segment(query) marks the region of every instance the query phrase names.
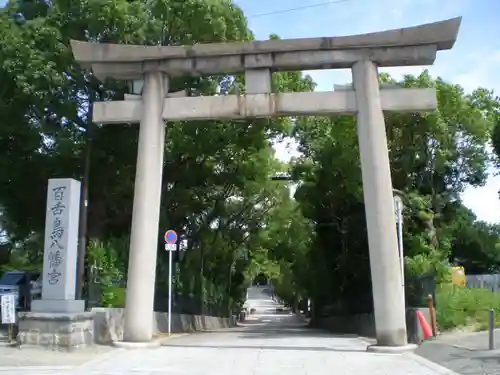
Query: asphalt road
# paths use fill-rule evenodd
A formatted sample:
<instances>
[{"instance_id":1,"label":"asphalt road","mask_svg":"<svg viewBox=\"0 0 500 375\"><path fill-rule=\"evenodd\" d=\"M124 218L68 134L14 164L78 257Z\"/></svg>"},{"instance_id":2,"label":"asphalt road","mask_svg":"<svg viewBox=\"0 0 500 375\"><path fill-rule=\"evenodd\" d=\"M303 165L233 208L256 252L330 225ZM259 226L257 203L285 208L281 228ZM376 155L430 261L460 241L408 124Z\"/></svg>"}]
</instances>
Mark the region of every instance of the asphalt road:
<instances>
[{"instance_id":1,"label":"asphalt road","mask_svg":"<svg viewBox=\"0 0 500 375\"><path fill-rule=\"evenodd\" d=\"M468 333L455 333L445 334L433 340L424 342L415 353L433 362L445 367L462 375L500 375L500 331L498 328L495 333L496 345L497 350L488 350L488 332Z\"/></svg>"}]
</instances>

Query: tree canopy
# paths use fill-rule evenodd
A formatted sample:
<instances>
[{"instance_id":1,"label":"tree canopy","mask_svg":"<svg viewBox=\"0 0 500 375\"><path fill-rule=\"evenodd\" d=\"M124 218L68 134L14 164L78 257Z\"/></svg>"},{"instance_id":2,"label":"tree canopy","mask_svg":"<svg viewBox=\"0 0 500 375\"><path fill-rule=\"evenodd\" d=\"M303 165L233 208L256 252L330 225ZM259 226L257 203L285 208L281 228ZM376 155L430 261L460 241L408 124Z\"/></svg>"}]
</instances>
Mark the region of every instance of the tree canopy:
<instances>
[{"instance_id":1,"label":"tree canopy","mask_svg":"<svg viewBox=\"0 0 500 375\"><path fill-rule=\"evenodd\" d=\"M175 287L178 295L199 300L201 304L230 309L243 302L246 286L262 271L271 278L279 295L292 304L311 297L318 310L340 300L344 309L357 309L361 298L371 299L369 259L355 119L351 116L335 116L226 121L199 121L167 123L160 228L175 228L189 245L184 257L177 258ZM70 177L82 180L89 166L89 202L88 235L95 249L89 259L89 268L95 263L112 264L113 274L126 278L138 132L138 124L99 125L92 122L91 109L94 101L120 100L129 89L124 82L101 82L74 61L69 44L69 39L144 45L169 45L250 40L254 38L241 9L230 0L70 1L12 0L0 11L0 73L2 84L0 91L0 210L4 240L0 252L0 262L9 267L40 267L42 260L47 178ZM405 205L404 246L407 272L417 274L432 272L441 275L449 265L462 264L468 273L494 273L500 269L500 226L481 222L461 203L461 194L467 187L485 184L490 166L500 159L500 99L482 87L468 94L459 86L424 73L418 76L406 75L400 82L386 74L379 75L382 83L398 83L406 87L435 87L438 94L438 110L431 113L401 113L385 114L394 189L400 190ZM244 76L178 77L171 82L171 91L185 90L191 95L208 95L241 92ZM316 85L310 77L298 72L273 73L274 92L312 91ZM286 163L276 158L272 144L288 136L296 140L301 156ZM158 294L166 287L168 259L159 241L157 276ZM292 181L275 181L271 177L280 173L290 173ZM294 198L288 190L293 184L298 186ZM497 159L488 146L490 140Z\"/></svg>"}]
</instances>

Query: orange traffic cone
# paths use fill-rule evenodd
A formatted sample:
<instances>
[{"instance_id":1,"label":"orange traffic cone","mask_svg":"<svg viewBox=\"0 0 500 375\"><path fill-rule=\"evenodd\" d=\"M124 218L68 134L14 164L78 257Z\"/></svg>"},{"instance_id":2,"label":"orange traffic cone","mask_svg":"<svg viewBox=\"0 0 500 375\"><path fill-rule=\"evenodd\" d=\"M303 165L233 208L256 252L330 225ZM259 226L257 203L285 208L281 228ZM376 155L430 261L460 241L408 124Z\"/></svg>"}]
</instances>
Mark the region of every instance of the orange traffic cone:
<instances>
[{"instance_id":1,"label":"orange traffic cone","mask_svg":"<svg viewBox=\"0 0 500 375\"><path fill-rule=\"evenodd\" d=\"M433 336L431 327L430 326L427 322L425 318L420 310L417 310L416 312L419 323L423 333L424 339L424 340L428 338Z\"/></svg>"}]
</instances>

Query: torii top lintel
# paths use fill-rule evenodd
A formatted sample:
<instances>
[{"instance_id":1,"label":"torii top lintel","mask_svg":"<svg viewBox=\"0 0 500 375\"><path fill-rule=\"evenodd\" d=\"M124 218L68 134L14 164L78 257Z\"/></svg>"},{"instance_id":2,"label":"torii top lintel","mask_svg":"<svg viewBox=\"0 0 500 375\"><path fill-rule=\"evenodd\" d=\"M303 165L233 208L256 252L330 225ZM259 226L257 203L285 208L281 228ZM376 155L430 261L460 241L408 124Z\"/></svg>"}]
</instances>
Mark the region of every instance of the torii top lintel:
<instances>
[{"instance_id":1,"label":"torii top lintel","mask_svg":"<svg viewBox=\"0 0 500 375\"><path fill-rule=\"evenodd\" d=\"M130 79L138 78L149 71L162 71L170 75L193 74L191 75L234 73L242 72L246 69L296 70L317 69L350 68L356 61L364 59L372 60L380 66L396 66L429 65L434 62L437 51L451 49L456 41L462 17L452 19L411 27L359 35L336 37L257 41L237 43L223 43L201 44L189 46L146 46L115 44L99 44L71 40L71 46L76 60L85 66L91 67L99 78Z\"/></svg>"}]
</instances>

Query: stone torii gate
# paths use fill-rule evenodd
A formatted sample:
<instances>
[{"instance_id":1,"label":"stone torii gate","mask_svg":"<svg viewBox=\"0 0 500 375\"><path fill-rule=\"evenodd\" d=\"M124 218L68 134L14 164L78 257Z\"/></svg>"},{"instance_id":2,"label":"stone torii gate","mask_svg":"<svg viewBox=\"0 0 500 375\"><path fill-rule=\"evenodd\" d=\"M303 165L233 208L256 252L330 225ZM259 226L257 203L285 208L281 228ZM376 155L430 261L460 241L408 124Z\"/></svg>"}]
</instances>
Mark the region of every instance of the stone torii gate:
<instances>
[{"instance_id":1,"label":"stone torii gate","mask_svg":"<svg viewBox=\"0 0 500 375\"><path fill-rule=\"evenodd\" d=\"M82 66L91 68L98 79L143 80L142 96L128 95L124 101L96 102L93 109L93 120L97 123L140 123L125 314L124 343L146 343L152 341L152 320L161 188L165 139L165 121L256 118L282 116L356 114L364 191L375 314L377 345L374 350L402 350L408 347L403 296L393 204L392 184L383 111L430 111L436 108L436 94L433 88L419 89L387 88L379 86L377 67L432 65L438 51L451 49L457 38L461 17L449 20L413 27L354 36L283 40L256 41L240 43L204 44L189 46L144 46L88 43L77 41L70 42L75 58ZM353 89L329 92L271 93L271 75L274 71L352 68ZM186 97L181 93L168 93L169 78L184 75L238 74L245 73L247 93L240 95Z\"/></svg>"}]
</instances>

